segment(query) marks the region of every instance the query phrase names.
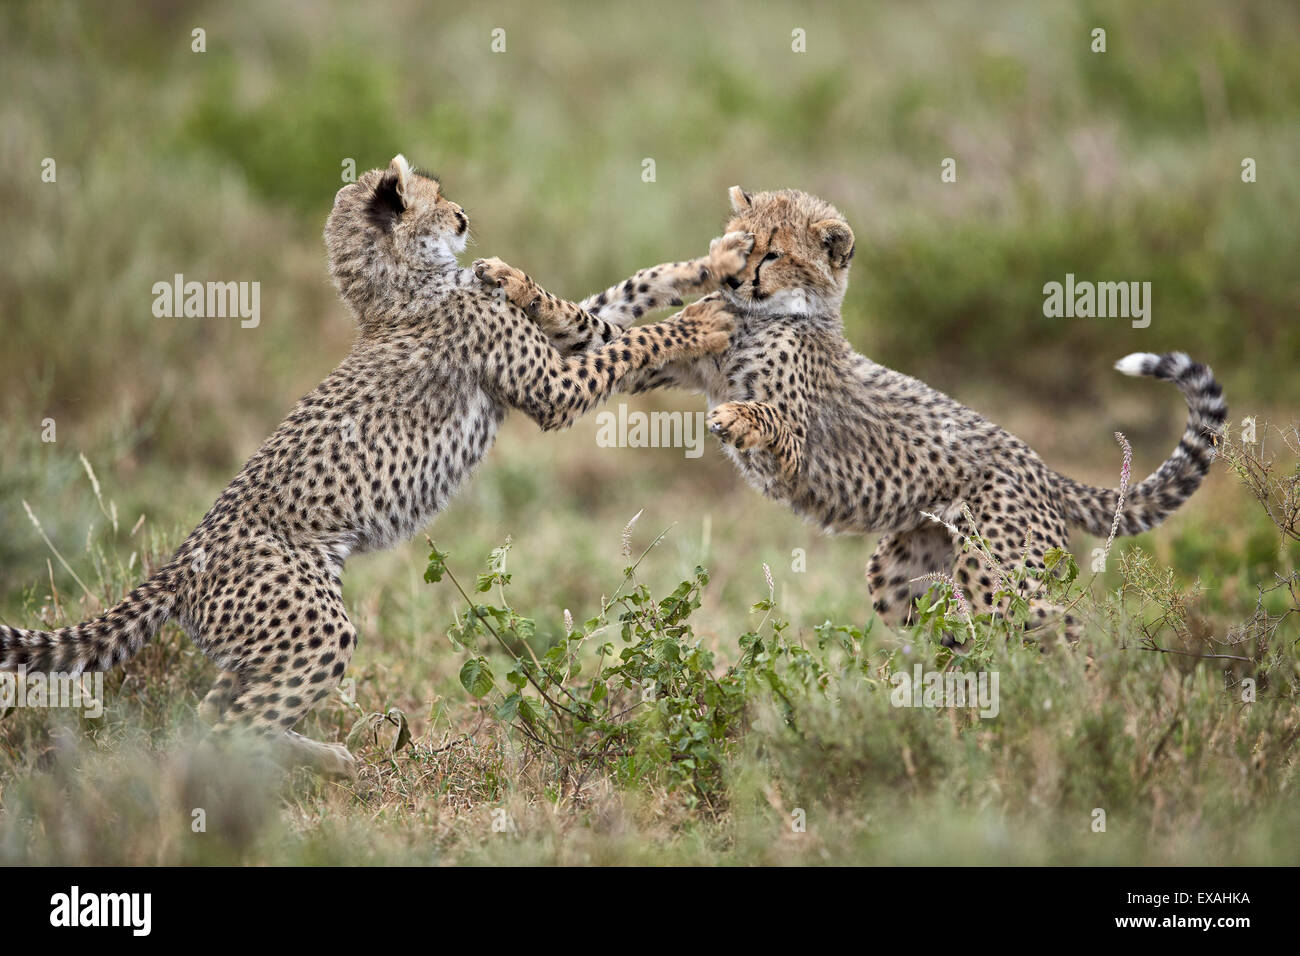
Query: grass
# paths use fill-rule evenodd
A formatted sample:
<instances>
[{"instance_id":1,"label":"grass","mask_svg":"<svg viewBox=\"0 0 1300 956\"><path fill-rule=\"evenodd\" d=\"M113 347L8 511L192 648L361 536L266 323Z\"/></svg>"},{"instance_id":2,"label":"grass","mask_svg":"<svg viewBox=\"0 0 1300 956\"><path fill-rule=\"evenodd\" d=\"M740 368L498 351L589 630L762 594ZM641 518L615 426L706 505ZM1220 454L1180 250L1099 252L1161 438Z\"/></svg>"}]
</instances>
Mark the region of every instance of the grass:
<instances>
[{"instance_id":1,"label":"grass","mask_svg":"<svg viewBox=\"0 0 1300 956\"><path fill-rule=\"evenodd\" d=\"M451 589L388 573L386 590L374 587L367 567L349 577L350 603L368 638L353 665L354 699L331 698L306 723L312 736L349 740L364 768L351 784L279 775L252 758L221 762L202 748L193 708L213 677L212 667L173 627L108 681L108 713L98 722L19 708L0 721L0 857L7 862L70 863L893 863L1284 864L1297 852L1294 745L1300 733L1297 705L1295 547L1274 549L1272 570L1292 574L1292 591L1264 596L1271 634L1232 626L1250 622L1247 568L1239 591L1224 574L1215 590L1199 591L1127 541L1117 548L1118 568L1076 582L1087 633L1078 647L1023 645L979 621L983 650L971 660L1000 676L999 714L985 721L962 709L900 709L891 703L889 676L921 664L927 671L960 666L938 642L939 617L897 634L873 624L851 639L848 656L832 646L817 680L801 682L791 662L776 667L781 684L752 680L716 754L720 776L703 798L639 747L639 766L577 759L542 746L497 709L501 693L471 699L457 678L466 659L463 602ZM514 604L534 610L561 593L575 621L599 611L552 584L554 565L516 544L508 563ZM736 631L715 631L718 596L712 581L702 590L698 622L677 644L712 648L723 665L744 665ZM760 571L739 587L766 612L738 624L764 636L786 609L762 603L799 590L798 575L776 571L770 592ZM661 573L679 561L671 538L633 530L630 543L643 557L635 580L672 580ZM619 529L611 528L608 560L590 593L620 590ZM535 653L567 644L561 617L537 615ZM789 648L817 648L820 618L805 613L786 631ZM598 624L582 658L590 675L600 641L619 643L617 625ZM120 561L106 575L105 602L133 580ZM511 667L512 655L480 645L498 678ZM1243 701L1244 676L1257 682L1255 701ZM202 810L205 832L192 832L195 810ZM1098 809L1105 812L1105 832L1092 830ZM398 716L411 737L398 745Z\"/></svg>"},{"instance_id":2,"label":"grass","mask_svg":"<svg viewBox=\"0 0 1300 956\"><path fill-rule=\"evenodd\" d=\"M1142 477L1172 448L1185 415L1175 391L1108 371L1127 351L1181 348L1216 367L1234 414L1287 422L1300 406L1294 260L1300 195L1287 166L1300 136L1296 9L1287 4L935 4L890 8L667 4L650 17L623 10L505 4L485 14L394 2L380 14L234 3L114 11L58 2L8 4L0 14L5 167L0 196L15 227L0 233L0 444L0 618L14 624L73 620L119 595L189 530L256 444L349 347L351 322L327 282L319 233L345 158L365 170L400 152L439 171L474 223L478 255L501 254L565 295L585 294L648 263L701 252L723 220L726 186L801 186L837 203L859 236L845 329L859 350L938 386L1024 437L1059 471L1112 484L1120 463L1110 432L1126 431ZM363 641L352 663L356 701L330 700L306 728L317 738L344 739L359 718L397 708L408 718L412 745L390 755L393 725L359 751L367 768L355 786L262 774L254 761L218 766L190 751L211 666L172 628L108 681L108 713L97 722L18 709L0 720L0 857L6 862L1038 862L1155 863L1288 862L1296 857L1294 730L1294 646L1279 639L1257 704L1242 706L1234 666L1142 649L1143 597L1127 593L1127 617L1094 616L1078 651L999 650L1002 702L996 721L972 721L948 711L897 710L866 680L834 670L833 693L800 700L801 734L789 734L779 706L756 691L723 756L725 809L713 813L662 782L622 783L617 768L594 771L579 791L459 684L464 657L446 638L463 605L453 588L423 582L428 547L419 541L350 565L344 594ZM430 531L466 580L509 535L513 544L509 602L538 623L537 653L562 636L565 609L581 623L622 583L621 529L637 511L636 549L670 529L637 572L658 597L704 565L712 575L689 624L725 674L768 591L761 565L774 570L776 613L804 643L826 619L867 632L857 652L875 663L943 660L927 638L872 628L863 574L870 541L824 537L745 487L714 447L692 460L676 449L600 449L593 417L556 436L514 417L485 465ZM1158 532L1118 542L1106 573L1092 580L1087 537L1073 547L1100 605L1149 570L1190 595L1188 634L1224 635L1254 615L1259 587L1295 570L1298 556L1227 468L1216 468L1205 487ZM1153 281L1153 325L1044 318L1041 286L1064 277ZM189 278L262 282L262 324L153 318L151 285L180 271ZM627 400L633 407L698 410L697 398L673 394ZM22 500L92 594L88 597L35 531ZM1120 561L1136 547L1151 559L1122 578ZM1088 52L1092 26L1108 29L1108 53ZM793 27L807 30L809 54L787 53ZM939 161L957 158L958 183L939 183ZM1258 160L1258 183L1240 182L1241 157ZM191 831L194 808L206 808L209 840ZM507 29L507 53L490 53L489 30ZM207 53L190 52L193 27L207 30ZM42 158L57 160L58 182L40 181ZM1093 809L1107 810L1107 833L1091 832ZM807 810L807 832L791 832L794 808ZM643 158L656 159L656 182L641 181Z\"/></svg>"}]
</instances>

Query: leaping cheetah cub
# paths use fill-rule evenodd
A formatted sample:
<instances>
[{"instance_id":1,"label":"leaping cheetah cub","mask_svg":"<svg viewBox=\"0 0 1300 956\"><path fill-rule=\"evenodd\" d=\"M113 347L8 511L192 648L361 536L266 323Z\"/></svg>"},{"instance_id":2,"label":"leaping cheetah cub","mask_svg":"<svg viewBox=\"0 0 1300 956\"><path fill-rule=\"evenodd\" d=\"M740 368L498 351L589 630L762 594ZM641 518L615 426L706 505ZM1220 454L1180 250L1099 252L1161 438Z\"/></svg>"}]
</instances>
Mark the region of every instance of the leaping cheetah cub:
<instances>
[{"instance_id":1,"label":"leaping cheetah cub","mask_svg":"<svg viewBox=\"0 0 1300 956\"><path fill-rule=\"evenodd\" d=\"M672 385L706 393L710 426L750 484L833 533L884 532L866 570L876 612L891 626L909 621L915 599L926 592L939 572L956 578L978 612L993 610L999 574L980 557L961 553L946 525L923 517L923 511L940 517L967 537L977 530L1002 569L1043 569L1047 550L1067 547L1072 525L1095 535L1108 535L1118 502L1118 490L1088 486L1053 472L1024 442L938 391L856 353L844 337L840 312L855 246L854 233L833 205L793 189L755 194L731 188L732 217L705 259L655 266L575 306L539 289L528 276L496 259L476 262L475 272L531 314L559 346L578 351L610 341L627 321L687 293L714 290L738 312L736 331L725 354L680 362L625 378L626 391ZM1119 534L1134 535L1160 523L1198 488L1212 461L1215 435L1226 419L1226 405L1210 370L1180 353L1130 355L1115 365L1123 373L1171 381L1184 393L1191 412L1181 442L1156 472L1129 490L1119 521ZM1059 620L1072 637L1076 623L1038 594L1040 582L1026 581L1032 626ZM973 529L961 513L965 504L976 521Z\"/></svg>"},{"instance_id":2,"label":"leaping cheetah cub","mask_svg":"<svg viewBox=\"0 0 1300 956\"><path fill-rule=\"evenodd\" d=\"M344 746L311 742L291 729L338 684L357 642L341 598L340 576L349 554L387 548L413 535L439 512L489 449L508 408L520 409L545 429L563 428L608 396L628 374L724 349L733 323L723 303L696 303L672 320L628 331L581 355L562 356L529 318L456 264L470 225L461 207L442 196L439 181L416 172L399 155L386 170L372 170L338 192L324 232L332 278L359 325L351 353L295 409L254 454L167 564L110 610L92 620L48 632L0 626L0 669L70 673L108 669L132 656L172 617L223 671L199 709L219 735L241 725L291 743L289 756L328 772L351 773L355 762Z\"/></svg>"}]
</instances>

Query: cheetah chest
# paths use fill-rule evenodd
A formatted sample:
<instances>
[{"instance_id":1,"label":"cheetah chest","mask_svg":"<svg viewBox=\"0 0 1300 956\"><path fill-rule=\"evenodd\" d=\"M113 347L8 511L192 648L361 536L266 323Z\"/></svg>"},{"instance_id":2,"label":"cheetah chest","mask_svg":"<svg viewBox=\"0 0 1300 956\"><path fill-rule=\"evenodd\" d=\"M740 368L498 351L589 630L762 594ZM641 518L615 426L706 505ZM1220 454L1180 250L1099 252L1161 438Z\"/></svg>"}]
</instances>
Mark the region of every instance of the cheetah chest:
<instances>
[{"instance_id":1,"label":"cheetah chest","mask_svg":"<svg viewBox=\"0 0 1300 956\"><path fill-rule=\"evenodd\" d=\"M447 506L454 494L491 447L504 414L502 407L479 387L467 387L444 394L439 402L417 414L398 416L386 447L392 452L382 456L370 485L378 490L359 550L383 550L413 536Z\"/></svg>"}]
</instances>

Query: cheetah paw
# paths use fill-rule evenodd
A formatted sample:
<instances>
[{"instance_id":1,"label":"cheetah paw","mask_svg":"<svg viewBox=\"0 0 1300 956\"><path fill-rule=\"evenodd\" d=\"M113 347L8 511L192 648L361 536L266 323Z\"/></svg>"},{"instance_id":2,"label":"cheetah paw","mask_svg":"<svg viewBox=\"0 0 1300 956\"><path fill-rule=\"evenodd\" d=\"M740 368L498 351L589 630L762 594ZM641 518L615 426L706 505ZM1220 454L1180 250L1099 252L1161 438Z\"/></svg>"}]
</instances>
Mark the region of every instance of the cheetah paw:
<instances>
[{"instance_id":1,"label":"cheetah paw","mask_svg":"<svg viewBox=\"0 0 1300 956\"><path fill-rule=\"evenodd\" d=\"M727 304L719 299L704 299L691 304L678 314L678 319L688 334L695 349L704 354L713 354L725 351L730 342L730 338L735 326L734 317L728 310Z\"/></svg>"},{"instance_id":2,"label":"cheetah paw","mask_svg":"<svg viewBox=\"0 0 1300 956\"><path fill-rule=\"evenodd\" d=\"M473 265L473 270L477 278L485 284L501 290L507 300L523 309L535 304L537 298L534 293L532 282L524 272L509 265L497 257L476 259Z\"/></svg>"},{"instance_id":3,"label":"cheetah paw","mask_svg":"<svg viewBox=\"0 0 1300 956\"><path fill-rule=\"evenodd\" d=\"M343 743L320 743L291 730L284 735L283 742L286 746L279 756L285 764L309 767L321 775L346 778L356 778L358 774L357 760Z\"/></svg>"},{"instance_id":4,"label":"cheetah paw","mask_svg":"<svg viewBox=\"0 0 1300 956\"><path fill-rule=\"evenodd\" d=\"M752 233L741 231L734 231L712 240L709 251L709 269L715 281L720 282L735 276L743 270L754 245L754 237Z\"/></svg>"},{"instance_id":5,"label":"cheetah paw","mask_svg":"<svg viewBox=\"0 0 1300 956\"><path fill-rule=\"evenodd\" d=\"M719 438L723 443L729 444L741 450L746 450L758 445L759 435L741 403L728 402L719 405L710 411L707 420L709 431Z\"/></svg>"},{"instance_id":6,"label":"cheetah paw","mask_svg":"<svg viewBox=\"0 0 1300 956\"><path fill-rule=\"evenodd\" d=\"M323 754L319 765L322 772L328 775L351 779L355 779L358 775L358 764L356 759L343 744L327 744L326 746L330 752L327 756Z\"/></svg>"}]
</instances>

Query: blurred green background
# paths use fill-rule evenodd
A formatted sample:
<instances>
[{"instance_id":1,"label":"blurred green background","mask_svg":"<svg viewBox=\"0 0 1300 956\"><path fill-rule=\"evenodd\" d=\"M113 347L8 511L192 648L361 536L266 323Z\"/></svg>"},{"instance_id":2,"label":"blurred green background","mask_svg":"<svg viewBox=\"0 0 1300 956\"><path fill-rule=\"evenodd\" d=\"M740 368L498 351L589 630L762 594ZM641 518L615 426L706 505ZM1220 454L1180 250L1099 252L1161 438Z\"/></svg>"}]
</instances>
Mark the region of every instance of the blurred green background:
<instances>
[{"instance_id":1,"label":"blurred green background","mask_svg":"<svg viewBox=\"0 0 1300 956\"><path fill-rule=\"evenodd\" d=\"M702 254L727 216L726 187L807 189L838 205L857 232L858 250L844 316L849 339L871 358L924 379L1025 437L1058 471L1114 485L1121 460L1111 432L1126 431L1144 475L1173 449L1187 413L1173 388L1114 374L1111 363L1128 352L1182 349L1215 366L1233 413L1289 422L1300 407L1300 283L1295 266L1300 214L1300 11L1295 3L1110 2L660 4L188 3L81 4L55 1L0 6L0 206L0 448L0 618L29 624L42 606L79 618L81 589L40 538L21 502L90 589L108 594L145 556L172 548L281 417L346 354L354 328L328 281L320 233L347 160L361 172L401 153L442 175L446 191L469 211L476 241L465 258L498 254L561 294L580 298L650 263ZM555 436L514 414L488 459L430 531L465 579L508 534L515 540L512 601L537 617L542 637L558 634L564 608L586 614L619 583L621 528L641 508L635 547L672 528L643 575L657 591L706 563L714 578L696 627L727 659L772 566L783 613L801 628L829 619L864 624L870 613L863 574L871 541L826 537L749 489L710 443L699 460L674 449L601 449L594 416ZM421 542L351 562L344 589L363 642L352 666L365 707L400 704L419 716L440 693L456 695L457 658L443 637L458 601L421 581L427 547ZM1184 579L1203 578L1208 621L1224 627L1254 606L1256 584L1285 563L1274 534L1230 478L1217 471L1185 508L1143 542ZM1125 319L1045 319L1042 286L1069 273L1091 281L1151 281L1152 325L1134 330ZM152 285L179 273L193 280L261 282L261 321L154 318ZM674 393L626 399L633 408L703 409L700 397ZM957 183L939 181L943 158L957 160ZM1242 158L1257 162L1258 182L1242 183ZM104 500L98 501L79 455L94 466ZM1074 549L1085 569L1094 540L1079 537ZM1106 53L1091 52L1093 28L1106 29ZM41 181L44 159L56 161L57 182ZM807 53L791 51L793 30L805 31ZM505 29L506 52L491 51L495 28ZM206 53L191 50L194 29L205 30ZM645 158L655 160L655 182L642 181ZM58 440L40 440L50 418Z\"/></svg>"},{"instance_id":2,"label":"blurred green background","mask_svg":"<svg viewBox=\"0 0 1300 956\"><path fill-rule=\"evenodd\" d=\"M844 312L849 338L869 356L927 380L1023 434L1058 469L1112 484L1119 459L1109 433L1127 430L1142 474L1172 448L1185 413L1174 390L1113 374L1112 360L1133 350L1185 349L1216 367L1237 416L1286 413L1300 404L1297 243L1300 226L1300 12L1291 4L927 4L870 8L665 4L653 10L498 4L464 10L403 2L359 11L346 4L85 4L8 4L3 10L3 196L7 227L0 238L0 395L6 451L0 471L0 590L15 615L25 588L48 585L47 550L18 504L26 499L71 563L107 523L77 456L84 452L117 510L119 546L173 545L275 423L347 351L353 324L328 283L319 232L347 160L363 171L401 152L438 173L473 218L476 255L498 254L576 298L650 263L702 253L726 216L726 186L806 188L838 204L857 231L859 251ZM599 449L591 416L568 434L548 436L514 415L484 468L432 530L439 541L472 563L509 533L539 568L520 582L542 617L598 597L624 521L643 507L646 534L674 524L667 578L704 560L718 575L717 627L729 634L761 583L760 561L789 570L793 548L808 550L808 571L782 580L797 617L864 620L866 541L825 539L743 485L712 446L696 461L675 450ZM1134 330L1125 319L1045 319L1041 286L1070 272L1082 279L1151 281L1152 326ZM261 326L244 330L236 320L154 318L151 285L173 277L261 282ZM365 562L357 592L379 602L396 598L424 554L414 545ZM1216 551L1196 536L1183 548L1187 573L1232 572L1241 540ZM1172 522L1187 530L1223 516L1213 485ZM634 407L703 408L694 395L628 399ZM957 183L939 181L944 157L957 160ZM1241 182L1242 157L1257 161L1258 182ZM1093 28L1106 29L1107 52L1091 52ZM57 182L41 181L44 158L56 160ZM75 594L75 585L54 562L56 586ZM55 420L57 441L40 442L43 420ZM804 30L807 53L792 52L793 30ZM193 29L203 29L207 52L193 52ZM642 181L643 159L655 160L655 182ZM505 30L505 53L491 50L495 28Z\"/></svg>"}]
</instances>

